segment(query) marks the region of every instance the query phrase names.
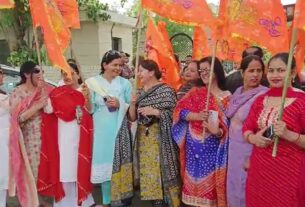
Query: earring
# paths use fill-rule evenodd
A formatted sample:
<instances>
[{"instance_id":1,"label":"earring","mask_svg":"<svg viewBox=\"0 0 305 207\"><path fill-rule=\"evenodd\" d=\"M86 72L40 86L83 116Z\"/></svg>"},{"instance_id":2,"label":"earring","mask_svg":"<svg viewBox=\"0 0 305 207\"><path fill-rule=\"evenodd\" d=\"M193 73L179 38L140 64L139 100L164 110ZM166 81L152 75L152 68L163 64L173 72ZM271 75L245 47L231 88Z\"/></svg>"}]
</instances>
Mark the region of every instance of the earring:
<instances>
[{"instance_id":1,"label":"earring","mask_svg":"<svg viewBox=\"0 0 305 207\"><path fill-rule=\"evenodd\" d=\"M295 83L295 77L292 78L292 83Z\"/></svg>"}]
</instances>

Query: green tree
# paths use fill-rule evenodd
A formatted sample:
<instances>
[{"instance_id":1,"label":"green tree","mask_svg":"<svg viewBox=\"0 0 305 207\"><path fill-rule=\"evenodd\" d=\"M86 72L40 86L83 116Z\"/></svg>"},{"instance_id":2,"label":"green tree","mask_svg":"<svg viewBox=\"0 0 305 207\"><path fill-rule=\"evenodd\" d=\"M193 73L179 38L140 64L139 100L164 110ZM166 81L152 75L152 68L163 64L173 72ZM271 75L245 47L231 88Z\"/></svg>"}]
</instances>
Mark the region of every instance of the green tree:
<instances>
[{"instance_id":1,"label":"green tree","mask_svg":"<svg viewBox=\"0 0 305 207\"><path fill-rule=\"evenodd\" d=\"M28 0L15 0L15 7L12 9L4 10L0 10L0 31L4 36L8 43L11 54L8 60L9 60L11 64L15 65L21 62L25 59L36 59L37 56L35 50L33 42L29 34L32 27L29 5ZM111 17L104 11L108 11L108 4L103 4L98 1L100 0L77 0L79 6L79 10L85 12L90 20L96 21L99 19L106 20ZM44 44L40 36L40 45ZM127 0L122 0L121 3L124 4ZM43 54L44 58L46 56Z\"/></svg>"}]
</instances>

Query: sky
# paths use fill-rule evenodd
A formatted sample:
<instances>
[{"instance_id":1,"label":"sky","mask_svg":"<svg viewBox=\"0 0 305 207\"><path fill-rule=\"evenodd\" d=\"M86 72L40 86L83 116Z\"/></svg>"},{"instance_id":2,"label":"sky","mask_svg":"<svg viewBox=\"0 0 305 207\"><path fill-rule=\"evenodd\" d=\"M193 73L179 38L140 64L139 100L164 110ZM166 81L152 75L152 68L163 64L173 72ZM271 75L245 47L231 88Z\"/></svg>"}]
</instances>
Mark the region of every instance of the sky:
<instances>
[{"instance_id":1,"label":"sky","mask_svg":"<svg viewBox=\"0 0 305 207\"><path fill-rule=\"evenodd\" d=\"M132 6L135 1L136 0L127 0L127 2L124 6L123 9L120 4L120 0L100 0L100 2L104 3L108 3L110 7L110 8L114 8L121 13L123 13L129 10ZM296 2L296 0L281 0L282 4L287 5L287 4L291 4ZM219 0L207 0L208 4L209 3L219 4Z\"/></svg>"}]
</instances>

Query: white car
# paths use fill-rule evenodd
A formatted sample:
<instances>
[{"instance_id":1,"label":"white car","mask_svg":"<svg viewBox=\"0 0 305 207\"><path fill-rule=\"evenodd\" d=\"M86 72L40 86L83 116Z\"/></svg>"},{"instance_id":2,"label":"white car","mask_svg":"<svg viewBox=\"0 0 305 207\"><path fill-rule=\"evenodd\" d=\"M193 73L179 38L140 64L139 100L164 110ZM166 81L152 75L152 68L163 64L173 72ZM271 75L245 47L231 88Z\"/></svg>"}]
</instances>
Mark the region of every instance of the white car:
<instances>
[{"instance_id":1,"label":"white car","mask_svg":"<svg viewBox=\"0 0 305 207\"><path fill-rule=\"evenodd\" d=\"M20 77L19 68L13 68L13 67L1 64L0 65L4 73L4 82L2 86L0 86L1 89L6 92L11 93L16 86L16 85L20 80L21 79ZM51 81L47 80L46 81L47 83L55 87L57 86L57 84Z\"/></svg>"}]
</instances>

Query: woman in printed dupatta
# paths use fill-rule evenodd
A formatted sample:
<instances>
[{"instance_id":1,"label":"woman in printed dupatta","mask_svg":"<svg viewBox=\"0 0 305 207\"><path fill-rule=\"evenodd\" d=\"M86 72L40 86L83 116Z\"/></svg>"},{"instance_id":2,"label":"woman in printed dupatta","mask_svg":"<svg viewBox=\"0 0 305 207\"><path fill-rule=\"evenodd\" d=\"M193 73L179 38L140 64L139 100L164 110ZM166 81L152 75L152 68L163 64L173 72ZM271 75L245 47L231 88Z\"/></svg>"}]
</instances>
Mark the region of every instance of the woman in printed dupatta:
<instances>
[{"instance_id":1,"label":"woman in printed dupatta","mask_svg":"<svg viewBox=\"0 0 305 207\"><path fill-rule=\"evenodd\" d=\"M0 158L1 162L0 179L0 207L4 207L6 206L6 202L7 192L9 180L9 129L10 123L9 118L10 120L9 109L9 97L5 92L0 89L0 143ZM0 66L0 87L3 83L4 75L3 71Z\"/></svg>"},{"instance_id":2,"label":"woman in printed dupatta","mask_svg":"<svg viewBox=\"0 0 305 207\"><path fill-rule=\"evenodd\" d=\"M92 185L90 181L92 153L93 137L93 123L92 118L87 110L86 106L90 100L90 95L89 90L85 85L81 85L82 81L77 65L70 63L71 70L71 78L64 71L62 74L64 85L53 90L50 94L47 106L44 107L44 113L42 117L42 141L40 162L37 185L39 194L55 198L54 207L75 207L77 206L88 207L95 203L91 195L92 189Z\"/></svg>"},{"instance_id":3,"label":"woman in printed dupatta","mask_svg":"<svg viewBox=\"0 0 305 207\"><path fill-rule=\"evenodd\" d=\"M46 86L44 82L41 68L33 62L29 61L23 64L20 68L21 81L13 92L10 97L10 104L11 114L10 125L11 123L10 132L10 157L11 177L9 187L9 193L14 196L14 187L16 186L17 193L21 207L34 207L38 206L38 200L36 184L38 172L38 167L40 159L41 139L41 113L43 108L47 103L48 95L52 88L48 86Z\"/></svg>"},{"instance_id":4,"label":"woman in printed dupatta","mask_svg":"<svg viewBox=\"0 0 305 207\"><path fill-rule=\"evenodd\" d=\"M247 141L254 145L253 151L250 158L250 162L246 184L246 207L264 207L268 206L285 207L305 207L297 204L297 193L305 190L300 186L301 168L305 158L305 96L304 92L291 87L291 80L295 75L296 64L294 58L292 62L292 74L287 74L288 53L279 53L272 57L268 63L267 76L270 85L270 89L264 94L258 97L252 106L249 114L244 124L243 129L244 136ZM285 77L291 75L283 113L283 121L278 121L278 116ZM274 134L280 138L276 157L272 157L273 142L272 138Z\"/></svg>"},{"instance_id":5,"label":"woman in printed dupatta","mask_svg":"<svg viewBox=\"0 0 305 207\"><path fill-rule=\"evenodd\" d=\"M136 134L136 143L135 150L136 164L135 175L136 183L140 183L140 194L141 200L150 200L154 206L159 207L169 206L170 207L180 207L180 179L178 161L177 146L172 139L171 135L172 115L173 110L176 104L176 96L174 91L168 86L160 82L161 74L157 64L152 60L145 60L140 63L138 76L141 84L143 84L143 89L139 90L138 97L133 99L129 109L129 117L131 121L137 120L138 126Z\"/></svg>"},{"instance_id":6,"label":"woman in printed dupatta","mask_svg":"<svg viewBox=\"0 0 305 207\"><path fill-rule=\"evenodd\" d=\"M194 60L190 63L189 63L186 69L183 73L183 78L185 82L179 89L177 92L177 99L179 100L190 90L194 87L198 87L203 85L199 75L199 61Z\"/></svg>"},{"instance_id":7,"label":"woman in printed dupatta","mask_svg":"<svg viewBox=\"0 0 305 207\"><path fill-rule=\"evenodd\" d=\"M111 50L104 54L101 63L101 74L88 79L86 83L91 90L91 99L94 127L93 159L92 164L91 182L95 184L101 183L101 187L104 205L119 206L124 206L129 204L133 195L132 162L132 139L127 120L126 113L130 100L132 88L130 82L126 79L119 76L121 72L121 57L119 51Z\"/></svg>"},{"instance_id":8,"label":"woman in printed dupatta","mask_svg":"<svg viewBox=\"0 0 305 207\"><path fill-rule=\"evenodd\" d=\"M252 151L252 145L246 142L243 137L242 128L244 122L248 115L251 106L257 97L269 89L260 85L261 80L264 72L264 64L260 57L253 55L245 57L241 62L240 67L241 74L243 78L243 86L237 89L232 96L226 113L227 117L230 118L229 137L228 171L227 174L227 197L228 207L245 207L245 189L247 172L246 171L248 160Z\"/></svg>"},{"instance_id":9,"label":"woman in printed dupatta","mask_svg":"<svg viewBox=\"0 0 305 207\"><path fill-rule=\"evenodd\" d=\"M227 122L224 113L230 92L224 91L225 78L223 69L220 62L216 57L212 81L208 112L206 111L207 97L207 89L204 87L192 89L185 97L178 102L174 115L174 124L172 130L173 137L179 146L180 152L181 173L183 182L182 197L183 203L193 206L210 207L222 207L226 206L226 196L225 191L228 142L227 133ZM200 75L204 84L208 85L211 61L211 57L205 57L200 62ZM205 132L203 135L203 128L205 128Z\"/></svg>"}]
</instances>

